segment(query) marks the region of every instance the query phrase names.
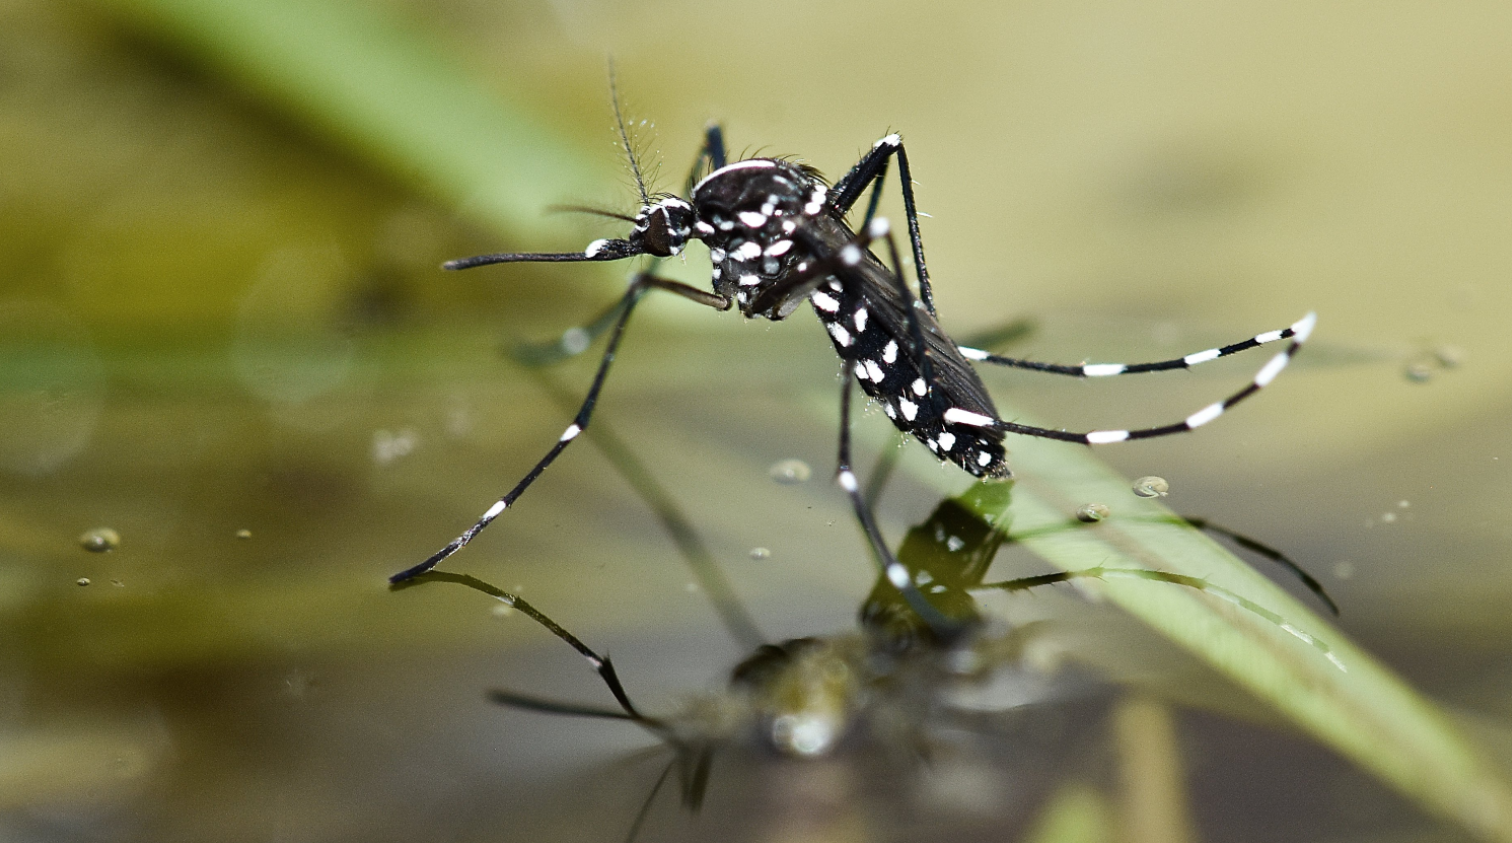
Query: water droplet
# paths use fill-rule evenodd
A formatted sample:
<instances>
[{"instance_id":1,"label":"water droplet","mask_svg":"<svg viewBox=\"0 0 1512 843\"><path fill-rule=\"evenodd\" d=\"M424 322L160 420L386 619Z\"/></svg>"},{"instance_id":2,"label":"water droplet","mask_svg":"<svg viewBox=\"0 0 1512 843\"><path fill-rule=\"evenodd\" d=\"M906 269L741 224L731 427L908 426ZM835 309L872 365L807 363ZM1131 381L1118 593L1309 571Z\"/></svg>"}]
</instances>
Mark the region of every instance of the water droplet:
<instances>
[{"instance_id":1,"label":"water droplet","mask_svg":"<svg viewBox=\"0 0 1512 843\"><path fill-rule=\"evenodd\" d=\"M246 540L252 538L252 532L248 529L243 528L236 531L235 537L240 540Z\"/></svg>"},{"instance_id":2,"label":"water droplet","mask_svg":"<svg viewBox=\"0 0 1512 843\"><path fill-rule=\"evenodd\" d=\"M1441 345L1434 348L1432 353L1437 363L1444 368L1449 369L1458 367L1464 361L1464 350L1454 345Z\"/></svg>"},{"instance_id":3,"label":"water droplet","mask_svg":"<svg viewBox=\"0 0 1512 843\"><path fill-rule=\"evenodd\" d=\"M78 539L79 543L85 550L98 553L110 552L118 548L120 541L120 535L115 531L108 528L96 528L81 534Z\"/></svg>"},{"instance_id":4,"label":"water droplet","mask_svg":"<svg viewBox=\"0 0 1512 843\"><path fill-rule=\"evenodd\" d=\"M587 349L591 343L592 338L588 331L580 327L574 327L564 330L560 340L560 347L563 352L569 355L578 355Z\"/></svg>"},{"instance_id":5,"label":"water droplet","mask_svg":"<svg viewBox=\"0 0 1512 843\"><path fill-rule=\"evenodd\" d=\"M759 561L769 559L772 555L770 550L765 547L755 547L750 550L749 554L751 559Z\"/></svg>"},{"instance_id":6,"label":"water droplet","mask_svg":"<svg viewBox=\"0 0 1512 843\"><path fill-rule=\"evenodd\" d=\"M1110 516L1110 509L1107 505L1099 503L1089 503L1080 507L1076 512L1076 518L1080 521L1090 523L1098 522Z\"/></svg>"},{"instance_id":7,"label":"water droplet","mask_svg":"<svg viewBox=\"0 0 1512 843\"><path fill-rule=\"evenodd\" d=\"M1149 498L1166 496L1169 492L1169 482L1163 478L1156 476L1146 476L1140 478L1133 483L1132 490L1137 496Z\"/></svg>"},{"instance_id":8,"label":"water droplet","mask_svg":"<svg viewBox=\"0 0 1512 843\"><path fill-rule=\"evenodd\" d=\"M385 430L378 430L373 434L372 450L373 460L380 465L387 465L412 452L418 443L419 436L413 429L405 428L395 433Z\"/></svg>"},{"instance_id":9,"label":"water droplet","mask_svg":"<svg viewBox=\"0 0 1512 843\"><path fill-rule=\"evenodd\" d=\"M91 585L91 580L87 577L80 577L76 582L77 585L82 587Z\"/></svg>"},{"instance_id":10,"label":"water droplet","mask_svg":"<svg viewBox=\"0 0 1512 843\"><path fill-rule=\"evenodd\" d=\"M769 469L769 474L776 482L786 485L802 483L810 479L813 472L807 463L798 459L785 459L773 464Z\"/></svg>"}]
</instances>

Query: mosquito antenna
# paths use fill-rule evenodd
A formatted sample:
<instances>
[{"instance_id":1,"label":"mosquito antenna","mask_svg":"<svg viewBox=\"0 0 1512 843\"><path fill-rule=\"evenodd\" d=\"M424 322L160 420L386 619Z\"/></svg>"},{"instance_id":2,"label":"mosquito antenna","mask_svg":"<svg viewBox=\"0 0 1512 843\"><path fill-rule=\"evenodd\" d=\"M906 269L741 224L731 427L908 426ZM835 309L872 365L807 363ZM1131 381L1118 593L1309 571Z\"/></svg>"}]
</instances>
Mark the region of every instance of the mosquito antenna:
<instances>
[{"instance_id":1,"label":"mosquito antenna","mask_svg":"<svg viewBox=\"0 0 1512 843\"><path fill-rule=\"evenodd\" d=\"M570 205L553 205L547 207L547 211L553 213L581 213L620 220L634 224L635 218L629 215L588 206Z\"/></svg>"},{"instance_id":2,"label":"mosquito antenna","mask_svg":"<svg viewBox=\"0 0 1512 843\"><path fill-rule=\"evenodd\" d=\"M651 204L649 196L637 157L629 139L625 121L623 117L620 99L618 94L616 73L613 57L609 58L608 65L609 81L612 104L617 130L624 150L627 156L643 207Z\"/></svg>"}]
</instances>

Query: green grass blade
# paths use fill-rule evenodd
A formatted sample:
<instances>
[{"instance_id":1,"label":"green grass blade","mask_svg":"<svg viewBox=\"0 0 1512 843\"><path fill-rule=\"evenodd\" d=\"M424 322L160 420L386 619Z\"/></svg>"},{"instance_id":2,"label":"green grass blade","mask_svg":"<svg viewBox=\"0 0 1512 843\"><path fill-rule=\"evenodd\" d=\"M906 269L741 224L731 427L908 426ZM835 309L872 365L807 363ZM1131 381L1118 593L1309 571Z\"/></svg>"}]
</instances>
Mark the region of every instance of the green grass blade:
<instances>
[{"instance_id":1,"label":"green grass blade","mask_svg":"<svg viewBox=\"0 0 1512 843\"><path fill-rule=\"evenodd\" d=\"M423 29L384 16L373 4L310 0L98 0L101 4L162 35L360 153L364 157L480 223L536 243L551 235L542 212L567 197L590 195L616 180L612 157L587 153L576 140L550 129L497 89L485 87L422 35Z\"/></svg>"},{"instance_id":2,"label":"green grass blade","mask_svg":"<svg viewBox=\"0 0 1512 843\"><path fill-rule=\"evenodd\" d=\"M1512 841L1512 793L1502 778L1430 703L1317 616L1209 539L1176 523L1148 523L1144 519L1171 514L1153 502L1132 500L1126 481L1079 447L1016 439L1015 530L1028 531L1063 523L1081 502L1115 503L1119 517L1088 530L1040 532L1025 543L1061 569L1145 566L1211 579L1325 640L1346 670L1333 665L1322 653L1259 617L1185 589L1135 579L1098 583L1109 599L1281 712L1300 727L1428 808L1487 839ZM540 212L549 205L600 187L614 176L608 160L582 152L574 141L554 133L506 98L469 78L437 47L362 3L297 0L97 0L103 5L150 26L348 145L362 155L484 224L505 229L529 242L548 236Z\"/></svg>"},{"instance_id":3,"label":"green grass blade","mask_svg":"<svg viewBox=\"0 0 1512 843\"><path fill-rule=\"evenodd\" d=\"M1429 809L1489 840L1512 840L1512 791L1498 770L1461 735L1438 709L1306 606L1154 500L1136 499L1127 482L1085 449L1042 440L1018 439L1013 444L1013 463L1019 479L1013 491L1012 533L1025 535L1021 542L1053 565L1067 571L1097 567L1144 567L1206 579L1269 609L1293 626L1324 641L1327 653L1261 616L1198 592L1158 582L1127 579L1100 580L1092 585L1114 603L1277 710L1302 729ZM1081 503L1111 503L1115 516L1087 529L1061 529Z\"/></svg>"}]
</instances>

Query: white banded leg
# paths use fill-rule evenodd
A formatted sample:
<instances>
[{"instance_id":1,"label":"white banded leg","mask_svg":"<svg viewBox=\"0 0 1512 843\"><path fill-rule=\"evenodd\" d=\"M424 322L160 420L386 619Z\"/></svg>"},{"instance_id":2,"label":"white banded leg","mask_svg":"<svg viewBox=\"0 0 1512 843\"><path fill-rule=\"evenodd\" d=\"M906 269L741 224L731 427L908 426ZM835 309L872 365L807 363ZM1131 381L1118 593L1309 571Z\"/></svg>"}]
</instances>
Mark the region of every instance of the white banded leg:
<instances>
[{"instance_id":1,"label":"white banded leg","mask_svg":"<svg viewBox=\"0 0 1512 843\"><path fill-rule=\"evenodd\" d=\"M575 418L548 452L515 487L499 499L468 529L421 563L391 576L390 583L402 582L427 571L458 551L511 506L524 492L587 426L629 319L641 297L651 289L662 289L717 309L727 309L731 304L724 298L681 283L642 273L635 277L621 300L622 309L612 329L608 343L591 386Z\"/></svg>"},{"instance_id":2,"label":"white banded leg","mask_svg":"<svg viewBox=\"0 0 1512 843\"><path fill-rule=\"evenodd\" d=\"M1154 362L1130 364L1084 364L1075 366L1046 363L997 355L984 350L967 346L958 346L959 351L970 360L1046 373L1086 378L1103 377L1192 368L1197 365L1251 349L1262 345L1297 336L1306 323L1309 328L1313 313L1284 329L1269 331L1243 341L1186 355L1179 358Z\"/></svg>"},{"instance_id":3,"label":"white banded leg","mask_svg":"<svg viewBox=\"0 0 1512 843\"><path fill-rule=\"evenodd\" d=\"M856 515L883 575L898 590L909 605L927 625L937 641L950 642L966 630L963 623L947 617L930 603L919 590L909 569L898 560L881 535L873 514L861 492L859 481L851 466L850 419L850 402L852 385L848 365L842 364L841 377L841 402L839 448L836 477L839 484L849 497Z\"/></svg>"},{"instance_id":4,"label":"white banded leg","mask_svg":"<svg viewBox=\"0 0 1512 843\"><path fill-rule=\"evenodd\" d=\"M1290 328L1291 343L1264 365L1247 386L1224 399L1204 407L1179 422L1149 428L1076 432L1049 429L1003 421L957 408L946 409L943 417L946 422L989 428L1017 434L1088 444L1105 444L1170 435L1191 430L1211 422L1232 407L1271 383L1284 369L1309 336L1316 322L1316 314L1310 313Z\"/></svg>"},{"instance_id":5,"label":"white banded leg","mask_svg":"<svg viewBox=\"0 0 1512 843\"><path fill-rule=\"evenodd\" d=\"M872 148L835 185L829 195L830 204L843 215L849 212L869 184L874 187L861 228L866 229L874 218L880 199L880 192L887 173L889 159L895 156L898 160L900 181L906 220L920 291L920 299L931 315L935 315L931 284L925 262L910 170L905 149L898 134L890 133L874 143ZM902 276L902 266L898 265L898 275Z\"/></svg>"}]
</instances>

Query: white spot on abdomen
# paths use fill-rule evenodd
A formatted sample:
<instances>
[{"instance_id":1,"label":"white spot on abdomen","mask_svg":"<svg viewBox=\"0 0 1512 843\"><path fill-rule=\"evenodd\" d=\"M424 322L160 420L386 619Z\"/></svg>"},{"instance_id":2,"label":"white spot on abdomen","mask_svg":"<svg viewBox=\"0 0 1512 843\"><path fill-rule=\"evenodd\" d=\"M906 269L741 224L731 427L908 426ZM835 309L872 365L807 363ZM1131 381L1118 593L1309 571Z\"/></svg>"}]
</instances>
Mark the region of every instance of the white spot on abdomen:
<instances>
[{"instance_id":1,"label":"white spot on abdomen","mask_svg":"<svg viewBox=\"0 0 1512 843\"><path fill-rule=\"evenodd\" d=\"M992 427L994 423L994 418L959 408L946 409L943 417L946 422L964 424L979 427Z\"/></svg>"}]
</instances>

